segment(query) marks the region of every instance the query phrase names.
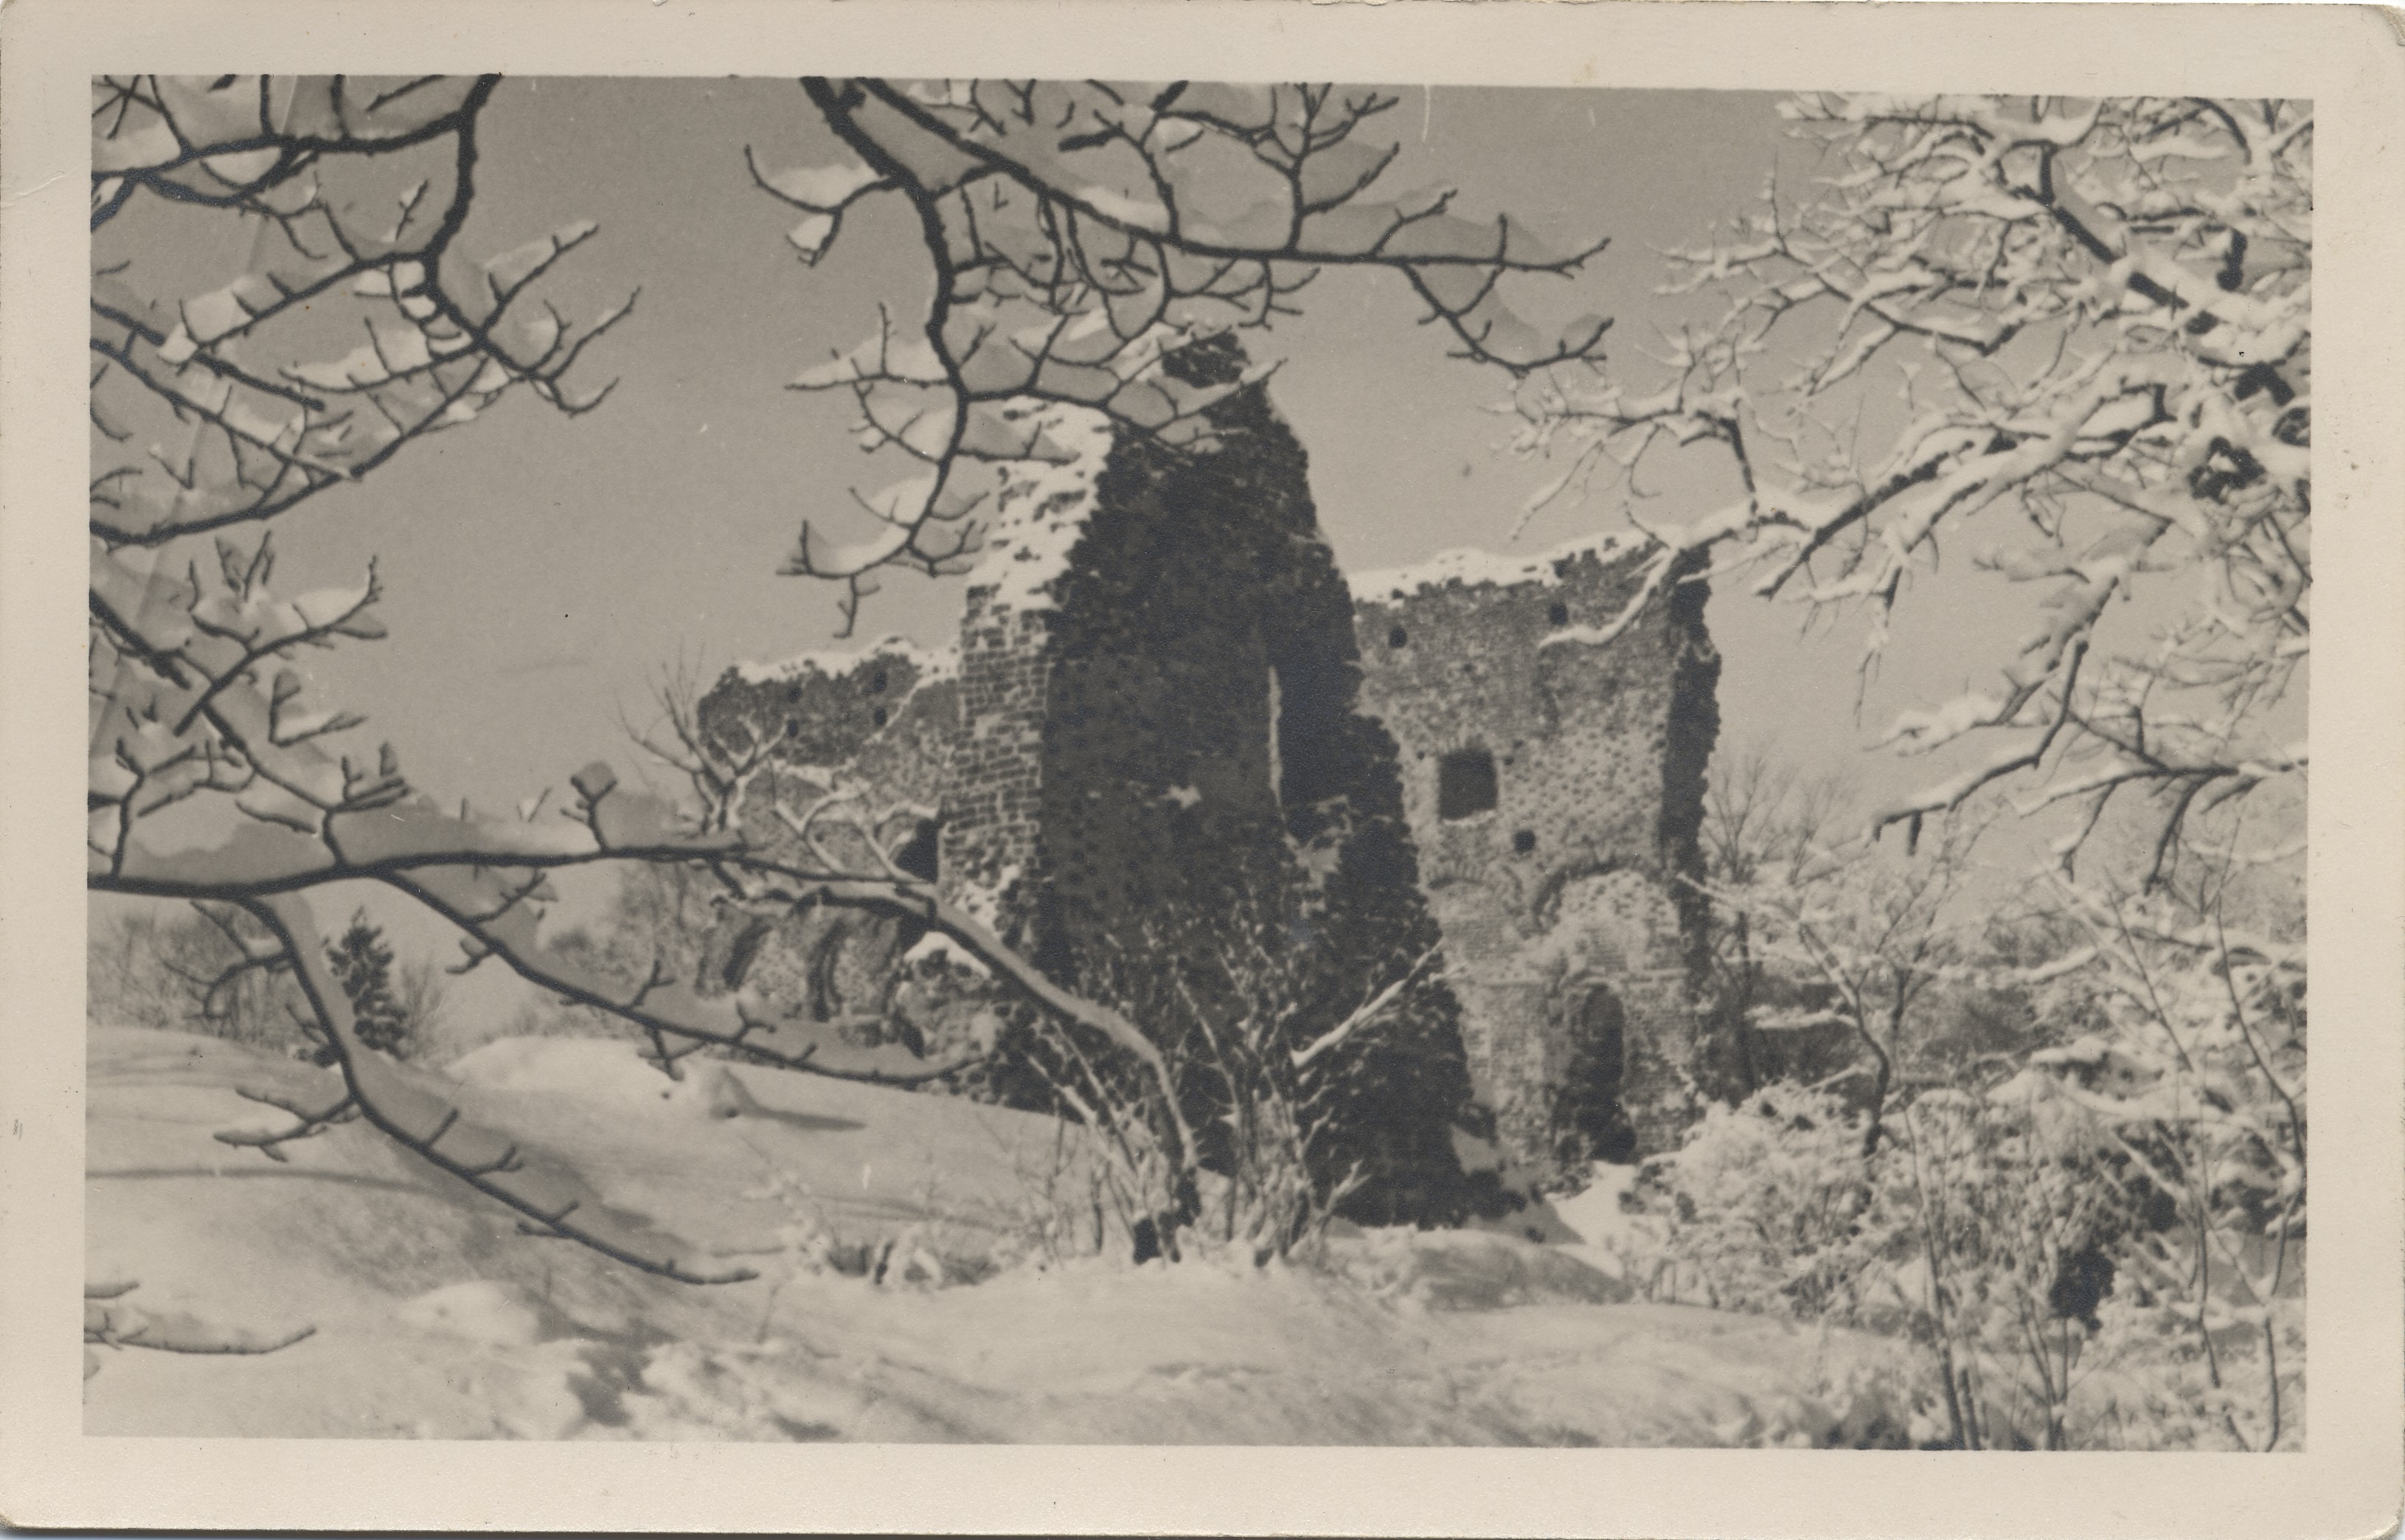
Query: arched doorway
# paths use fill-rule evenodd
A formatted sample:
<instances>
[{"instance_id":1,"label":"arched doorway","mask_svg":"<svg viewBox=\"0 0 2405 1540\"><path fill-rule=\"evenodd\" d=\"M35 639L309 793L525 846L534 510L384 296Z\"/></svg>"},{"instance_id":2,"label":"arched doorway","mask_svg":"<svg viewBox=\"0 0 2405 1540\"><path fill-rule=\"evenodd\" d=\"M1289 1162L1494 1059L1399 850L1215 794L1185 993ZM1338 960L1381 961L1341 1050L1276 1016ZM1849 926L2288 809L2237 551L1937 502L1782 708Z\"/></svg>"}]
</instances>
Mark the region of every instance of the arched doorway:
<instances>
[{"instance_id":1,"label":"arched doorway","mask_svg":"<svg viewBox=\"0 0 2405 1540\"><path fill-rule=\"evenodd\" d=\"M1572 997L1565 1021L1568 1053L1556 1097L1555 1127L1572 1160L1624 1164L1635 1158L1636 1136L1621 1101L1626 1067L1625 1013L1618 996L1607 986L1589 985Z\"/></svg>"}]
</instances>

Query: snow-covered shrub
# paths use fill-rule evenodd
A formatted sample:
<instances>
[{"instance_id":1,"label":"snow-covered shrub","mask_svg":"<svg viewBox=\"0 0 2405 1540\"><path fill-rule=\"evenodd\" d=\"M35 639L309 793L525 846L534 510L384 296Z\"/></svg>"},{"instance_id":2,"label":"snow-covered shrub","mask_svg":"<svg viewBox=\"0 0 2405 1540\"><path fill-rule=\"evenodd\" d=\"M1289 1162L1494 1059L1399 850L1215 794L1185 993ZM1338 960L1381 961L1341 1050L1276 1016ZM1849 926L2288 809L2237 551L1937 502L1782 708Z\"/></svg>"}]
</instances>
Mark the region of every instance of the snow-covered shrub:
<instances>
[{"instance_id":1,"label":"snow-covered shrub","mask_svg":"<svg viewBox=\"0 0 2405 1540\"><path fill-rule=\"evenodd\" d=\"M1735 1106L1709 1109L1678 1151L1650 1162L1628 1196L1638 1211L1615 1239L1624 1279L1646 1297L1878 1331L1919 1345L1926 1379L1889 1402L1915 1406L1915 1441L1969 1448L2194 1447L2159 1411L2180 1396L2191 1406L2227 1404L2212 1378L2264 1358L2251 1342L2232 1342L2233 1317L2217 1330L2218 1364L2181 1325L2194 1314L2180 1295L2139 1279L2145 1258L2172 1243L2149 1229L2150 1188L2116 1149L2073 1121L2050 1115L2016 1085L1986 1097L1950 1089L1921 1089L1892 1105L1880 1146L1865 1152L1864 1115L1830 1091L1780 1082Z\"/></svg>"},{"instance_id":2,"label":"snow-covered shrub","mask_svg":"<svg viewBox=\"0 0 2405 1540\"><path fill-rule=\"evenodd\" d=\"M2305 1300L2287 1294L2262 1307L2259 1318L2200 1331L2196 1315L2183 1301L2132 1287L2101 1305L2100 1365L2080 1386L2074 1432L2097 1445L2133 1449L2297 1449L2304 1444ZM2214 1312L2226 1318L2236 1313L2222 1306Z\"/></svg>"},{"instance_id":3,"label":"snow-covered shrub","mask_svg":"<svg viewBox=\"0 0 2405 1540\"><path fill-rule=\"evenodd\" d=\"M2274 1448L2300 1442L2303 1355L2300 1235L2246 1215L2250 1193L2260 1208L2261 1171L2228 1152L2228 1130L2202 1136L2244 1104L2185 1123L2173 1120L2164 1066L2145 1067L2090 1041L2034 1056L2029 1071L1984 1095L1923 1088L1892 1107L1886 1140L1865 1155L1860 1117L1830 1094L1783 1084L1705 1115L1680 1151L1651 1163L1633 1194L1642 1211L1620 1240L1626 1278L1650 1297L1891 1331L1926 1350L1929 1380L1919 1439L1966 1448ZM2212 1180L2201 1176L2217 1140L2226 1147Z\"/></svg>"},{"instance_id":4,"label":"snow-covered shrub","mask_svg":"<svg viewBox=\"0 0 2405 1540\"><path fill-rule=\"evenodd\" d=\"M1864 1120L1831 1091L1779 1081L1734 1105L1709 1107L1677 1151L1650 1163L1635 1194L1660 1248L1655 1257L1633 1257L1652 1296L1762 1313L1852 1324L1873 1317L1887 1301L1873 1285L1875 1260L1894 1241L1899 1222L1864 1154Z\"/></svg>"},{"instance_id":5,"label":"snow-covered shrub","mask_svg":"<svg viewBox=\"0 0 2405 1540\"><path fill-rule=\"evenodd\" d=\"M707 879L688 867L663 863L630 864L617 873L606 908L594 923L565 927L545 939L547 946L562 958L623 988L639 984L656 963L669 977L693 978L713 914ZM529 1002L497 1036L588 1037L640 1040L641 1031L620 1016L546 992ZM465 1040L453 1045L456 1053L469 1052L482 1043Z\"/></svg>"},{"instance_id":6,"label":"snow-covered shrub","mask_svg":"<svg viewBox=\"0 0 2405 1540\"><path fill-rule=\"evenodd\" d=\"M1086 990L1141 1022L1167 1018L1182 1027L1163 1043L1166 1078L1145 1074L1123 1053L1050 1013L1025 1013L1021 1062L1042 1083L1051 1109L1089 1131L1088 1157L1065 1188L1060 1172L1048 1179L1068 1205L1062 1233L1093 1234L1097 1250L1124 1236L1134 1259L1180 1258L1188 1250L1231 1250L1260 1263L1315 1249L1330 1222L1375 1180L1376 1130L1362 1127L1358 1104L1365 1081L1396 1068L1382 1048L1436 977L1435 954L1385 968L1385 982L1346 1011L1329 1012L1314 996L1313 961L1271 941L1245 948L1156 944L1152 953L1174 966L1096 969ZM1333 1024L1314 1034L1298 1026L1307 1004ZM1179 1148L1189 1141L1200 1159L1182 1163Z\"/></svg>"},{"instance_id":7,"label":"snow-covered shrub","mask_svg":"<svg viewBox=\"0 0 2405 1540\"><path fill-rule=\"evenodd\" d=\"M1946 1093L1921 1095L1905 1106L1883 1172L1899 1208L1909 1205L1920 1264L1907 1275L1919 1292L1913 1330L1939 1357L1955 1442L1972 1447L2268 1448L2298 1443L2302 1395L2301 1235L2244 1213L2249 1182L2224 1170L2219 1183L2196 1179L2212 1155L2192 1126L2142 1116L2121 1123L2061 1095L2055 1074L2066 1059L2104 1073L2115 1056L2092 1043L2034 1056L2032 1070L1982 1097ZM2139 1101L2164 1083L2143 1073L2120 1088ZM2081 1095L2106 1097L2098 1078Z\"/></svg>"},{"instance_id":8,"label":"snow-covered shrub","mask_svg":"<svg viewBox=\"0 0 2405 1540\"><path fill-rule=\"evenodd\" d=\"M329 1064L331 1056L310 1027L309 1009L278 949L255 921L231 906L197 904L172 917L147 908L119 914L91 926L87 944L87 1015L94 1024L193 1032ZM445 991L437 970L429 961L399 959L362 911L326 950L331 969L349 998L363 1043L380 1052L408 1054L440 1019Z\"/></svg>"},{"instance_id":9,"label":"snow-covered shrub","mask_svg":"<svg viewBox=\"0 0 2405 1540\"><path fill-rule=\"evenodd\" d=\"M1955 1446L2072 1448L2071 1406L2074 1387L2095 1366L2100 1302L2115 1288L2115 1247L2131 1227L2133 1198L2126 1169L2103 1151L2011 1099L1944 1089L1925 1093L1904 1103L1892 1125L1892 1143L1876 1161L1892 1208L1904 1216L1910 1248L1911 1329L1936 1355Z\"/></svg>"},{"instance_id":10,"label":"snow-covered shrub","mask_svg":"<svg viewBox=\"0 0 2405 1540\"><path fill-rule=\"evenodd\" d=\"M2239 925L2229 864L2205 869L2202 884L2127 896L2094 883L2063 885L2068 906L2083 925L2089 945L2055 985L2089 1005L2096 1031L2031 1058L2024 1072L1996 1094L2066 1146L2089 1149L2117 1170L2130 1215L2113 1259L2118 1270L2103 1335L2117 1349L2093 1415L2149 1444L2185 1439L2209 1447L2259 1448L2295 1446L2301 1438L2303 1265L2306 1216L2306 978L2301 913L2272 902Z\"/></svg>"},{"instance_id":11,"label":"snow-covered shrub","mask_svg":"<svg viewBox=\"0 0 2405 1540\"><path fill-rule=\"evenodd\" d=\"M303 1040L296 1013L303 1004L288 973L253 959L251 947L262 940L257 926L229 908L190 906L176 913L146 906L93 923L87 942L87 1017L92 1024L200 1033L252 1046L288 1053Z\"/></svg>"},{"instance_id":12,"label":"snow-covered shrub","mask_svg":"<svg viewBox=\"0 0 2405 1540\"><path fill-rule=\"evenodd\" d=\"M1920 1355L1906 1343L1887 1343L1888 1352L1865 1350L1865 1343L1880 1339L1823 1329L1823 1349L1811 1389L1810 1401L1827 1410L1833 1421L1814 1431L1813 1444L1824 1448L1925 1448L1943 1446L1948 1429L1935 1381Z\"/></svg>"}]
</instances>

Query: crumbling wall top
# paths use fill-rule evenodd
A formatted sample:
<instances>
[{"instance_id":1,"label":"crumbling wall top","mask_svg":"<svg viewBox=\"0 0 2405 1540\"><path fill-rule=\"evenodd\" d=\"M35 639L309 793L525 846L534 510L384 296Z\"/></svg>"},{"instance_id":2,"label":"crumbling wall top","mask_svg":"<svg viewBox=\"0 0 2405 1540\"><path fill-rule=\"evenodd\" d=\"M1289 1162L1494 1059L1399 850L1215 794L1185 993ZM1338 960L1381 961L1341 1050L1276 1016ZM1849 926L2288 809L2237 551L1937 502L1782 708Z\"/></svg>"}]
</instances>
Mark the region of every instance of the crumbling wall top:
<instances>
[{"instance_id":1,"label":"crumbling wall top","mask_svg":"<svg viewBox=\"0 0 2405 1540\"><path fill-rule=\"evenodd\" d=\"M1114 436L1109 418L1098 409L1031 401L1004 407L1004 417L1037 415L1033 457L1006 464L982 536L982 548L966 584L973 609L1025 613L1053 608L1055 582L1070 570L1072 557L1097 505L1093 487L1108 462Z\"/></svg>"},{"instance_id":2,"label":"crumbling wall top","mask_svg":"<svg viewBox=\"0 0 2405 1540\"><path fill-rule=\"evenodd\" d=\"M813 674L832 679L850 677L865 663L879 658L906 660L916 671L916 684L930 684L953 677L957 671L957 647L952 645L926 647L900 635L888 635L858 649L812 651L777 661L744 660L731 665L728 671L740 684L757 685L787 683Z\"/></svg>"},{"instance_id":3,"label":"crumbling wall top","mask_svg":"<svg viewBox=\"0 0 2405 1540\"><path fill-rule=\"evenodd\" d=\"M1642 535L1610 533L1579 537L1537 555L1523 557L1473 549L1448 550L1417 564L1352 574L1347 581L1357 603L1387 603L1408 599L1423 591L1456 586L1466 587L1535 586L1547 586L1562 583L1572 564L1590 558L1608 566L1650 544Z\"/></svg>"}]
</instances>

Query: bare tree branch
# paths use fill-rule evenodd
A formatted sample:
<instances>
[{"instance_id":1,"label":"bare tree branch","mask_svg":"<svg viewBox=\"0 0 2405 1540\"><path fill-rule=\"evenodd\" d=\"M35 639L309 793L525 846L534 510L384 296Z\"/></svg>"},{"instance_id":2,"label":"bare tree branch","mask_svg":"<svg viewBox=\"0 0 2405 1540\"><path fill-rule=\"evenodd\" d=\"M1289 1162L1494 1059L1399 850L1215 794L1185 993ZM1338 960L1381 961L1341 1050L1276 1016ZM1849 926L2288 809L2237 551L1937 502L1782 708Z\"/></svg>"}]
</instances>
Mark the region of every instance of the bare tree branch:
<instances>
[{"instance_id":1,"label":"bare tree branch","mask_svg":"<svg viewBox=\"0 0 2405 1540\"><path fill-rule=\"evenodd\" d=\"M1320 85L1260 87L807 78L803 87L853 162L773 174L746 154L754 183L805 217L788 239L815 263L855 207L890 196L910 209L931 275L925 318L906 331L886 318L864 346L798 378L795 389L851 392L863 449L893 451L911 467L905 480L855 502L872 519L867 538L842 544L808 521L785 572L842 582L847 626L885 569L956 573L976 558L1015 465L1064 462L1076 423L1091 422L1197 453L1215 443L1211 407L1268 373L1258 365L1226 377L1195 377L1169 361L1194 342L1223 331L1267 328L1322 268L1377 268L1400 274L1464 358L1520 374L1597 356L1608 322L1585 317L1553 336L1528 326L1505 303L1506 280L1571 277L1604 247L1601 240L1557 253L1508 217L1484 226L1454 216L1450 191L1387 198L1376 191L1399 148L1371 142L1393 96Z\"/></svg>"},{"instance_id":2,"label":"bare tree branch","mask_svg":"<svg viewBox=\"0 0 2405 1540\"><path fill-rule=\"evenodd\" d=\"M1744 578L1756 594L1866 616L1865 667L1875 663L1908 587L1936 565L1942 537L1994 542L1974 565L2040 592L2039 621L2003 666L1998 684L1896 718L1884 742L1912 755L1987 740L1968 770L1877 813L1879 827L1959 808L1986 786L2026 786L2025 809L2063 801L2079 810L2065 862L2117 796L2148 798L2160 878L2196 813L2303 770L2303 747L2269 736L2273 706L2300 680L2310 638L2310 106L2293 102L2232 108L2181 101L1806 96L1784 110L1822 167L1800 193L1768 192L1760 209L1709 247L1673 254L1671 292L1720 300L1720 318L1665 338L1650 380L1630 370L1554 370L1522 387L1522 450L1570 460L1532 508L1690 445L1724 455L1742 496L1682 522L1636 520L1660 544L1636 608L1659 597L1681 557L1701 576ZM2111 624L2119 602L2172 582L2189 585L2180 619L2135 648Z\"/></svg>"}]
</instances>

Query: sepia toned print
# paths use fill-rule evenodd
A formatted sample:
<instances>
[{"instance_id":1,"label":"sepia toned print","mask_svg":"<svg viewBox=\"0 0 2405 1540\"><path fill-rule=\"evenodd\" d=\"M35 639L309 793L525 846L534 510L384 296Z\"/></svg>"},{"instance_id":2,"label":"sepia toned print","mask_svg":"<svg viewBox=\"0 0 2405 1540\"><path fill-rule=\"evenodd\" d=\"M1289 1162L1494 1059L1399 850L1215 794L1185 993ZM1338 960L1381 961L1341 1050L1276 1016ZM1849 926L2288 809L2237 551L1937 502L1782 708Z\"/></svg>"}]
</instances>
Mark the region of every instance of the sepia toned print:
<instances>
[{"instance_id":1,"label":"sepia toned print","mask_svg":"<svg viewBox=\"0 0 2405 1540\"><path fill-rule=\"evenodd\" d=\"M2306 710L2312 605L2312 102L1014 80L109 76L92 80L86 1431L157 1436L2300 1451L2306 1434Z\"/></svg>"}]
</instances>

